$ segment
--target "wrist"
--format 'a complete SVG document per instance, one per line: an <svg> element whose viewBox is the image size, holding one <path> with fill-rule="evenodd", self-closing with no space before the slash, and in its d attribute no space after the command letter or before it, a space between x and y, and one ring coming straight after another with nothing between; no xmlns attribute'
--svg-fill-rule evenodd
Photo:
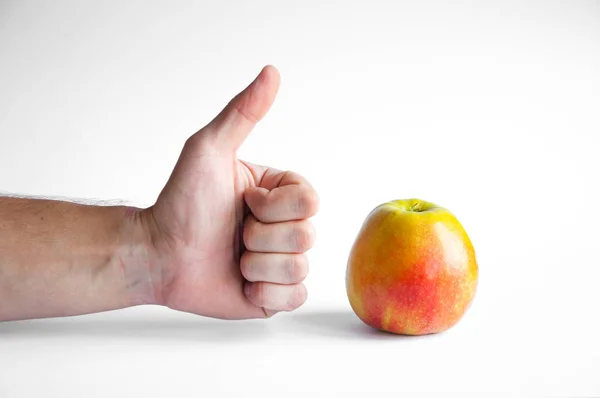
<svg viewBox="0 0 600 398"><path fill-rule="evenodd" d="M153 224L148 216L148 210L130 207L123 208L122 224L120 234L120 241L114 257L122 272L125 292L132 306L148 304L164 305L163 290L163 271L158 253L153 243Z"/></svg>

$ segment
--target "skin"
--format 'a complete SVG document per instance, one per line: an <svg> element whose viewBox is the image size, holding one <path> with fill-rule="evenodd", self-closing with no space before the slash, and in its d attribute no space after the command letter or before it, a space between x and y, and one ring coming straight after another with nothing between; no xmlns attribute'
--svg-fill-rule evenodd
<svg viewBox="0 0 600 398"><path fill-rule="evenodd" d="M465 231L453 214L443 208L421 200L412 199L385 203L374 209L366 219L350 253L347 271L347 294L352 307L361 320L372 327L397 334L420 335L441 332L455 325L462 317L470 305L475 293L478 276L478 268L472 243Z"/></svg>
<svg viewBox="0 0 600 398"><path fill-rule="evenodd" d="M308 273L308 262L304 253L312 247L316 235L309 220L318 210L318 197L311 185L300 175L238 160L235 153L258 121L264 117L274 100L279 84L279 73L273 66L266 66L250 85L233 99L215 119L188 139L172 174L154 205L147 209L113 206L93 206L57 201L16 198L0 198L0 320L11 320L76 315L146 304L164 305L174 309L222 319L266 318L280 311L292 311L306 301L307 293L302 281Z"/></svg>

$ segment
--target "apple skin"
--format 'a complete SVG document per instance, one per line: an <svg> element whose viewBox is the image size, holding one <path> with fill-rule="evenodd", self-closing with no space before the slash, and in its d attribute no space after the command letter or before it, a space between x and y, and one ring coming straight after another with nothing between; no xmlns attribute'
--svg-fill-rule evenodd
<svg viewBox="0 0 600 398"><path fill-rule="evenodd" d="M389 201L377 207L367 217L350 252L346 276L347 293L352 309L363 322L374 328L398 334L419 335L442 332L453 326L461 319L473 300L478 280L478 267L473 246L467 234L455 216L449 211L432 203L417 199Z"/></svg>

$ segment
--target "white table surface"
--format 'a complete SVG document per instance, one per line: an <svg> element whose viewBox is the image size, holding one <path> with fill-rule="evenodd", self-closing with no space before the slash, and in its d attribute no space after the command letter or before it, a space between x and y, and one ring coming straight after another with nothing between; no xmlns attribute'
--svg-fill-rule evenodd
<svg viewBox="0 0 600 398"><path fill-rule="evenodd" d="M600 224L598 176L600 169L600 8L597 2L480 2L477 6L424 2L284 2L134 2L0 1L0 191L54 197L121 200L140 206L151 205L168 176L185 139L205 123L268 62L276 65L282 73L282 87L273 109L239 151L243 159L300 172L311 180L321 196L321 211L314 221L318 234L317 246L310 252L309 300L302 309L264 321L225 322L149 306L80 317L0 323L0 397L241 396L247 397L356 396L397 393L391 396L600 396ZM458 326L440 335L412 338L379 333L362 324L351 312L343 288L348 249L367 213L381 201L415 196L446 206L458 216L474 242L480 266L480 281L474 303Z"/></svg>

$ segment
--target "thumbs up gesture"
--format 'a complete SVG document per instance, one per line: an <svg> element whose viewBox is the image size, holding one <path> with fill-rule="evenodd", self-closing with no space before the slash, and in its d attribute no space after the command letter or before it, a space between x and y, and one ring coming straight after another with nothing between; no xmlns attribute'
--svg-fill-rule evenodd
<svg viewBox="0 0 600 398"><path fill-rule="evenodd" d="M291 311L303 304L308 296L302 281L309 271L305 253L314 244L315 232L309 219L318 209L318 196L308 182L296 173L253 164L237 159L236 152L257 123L265 116L274 100L279 86L279 73L273 66L266 66L250 85L230 101L220 114L207 125L188 139L171 176L155 204L139 214L148 231L151 246L148 255L149 279L149 301L175 309L223 319L265 318L279 311Z"/></svg>

